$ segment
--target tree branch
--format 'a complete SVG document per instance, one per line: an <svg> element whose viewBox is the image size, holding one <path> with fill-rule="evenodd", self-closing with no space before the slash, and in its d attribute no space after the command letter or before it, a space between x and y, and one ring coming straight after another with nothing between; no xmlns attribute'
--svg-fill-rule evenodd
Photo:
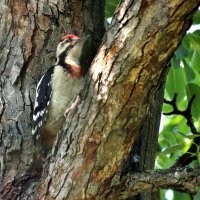
<svg viewBox="0 0 200 200"><path fill-rule="evenodd" d="M162 113L165 115L180 115L184 117L187 121L187 124L190 128L192 133L195 134L200 134L197 130L195 126L194 127L194 122L193 122L191 110L193 101L194 101L195 97L195 95L193 95L191 99L190 99L186 109L183 111L182 111L178 109L176 99L177 101L177 93L176 93L171 101L164 99L164 103L165 103L172 106L173 107L173 111L168 113Z"/></svg>
<svg viewBox="0 0 200 200"><path fill-rule="evenodd" d="M192 109L192 104L195 98L195 95L193 95L191 99L190 99L186 109L182 111L178 109L177 104L177 95L176 93L171 101L164 99L164 103L165 103L172 106L173 109L174 110L168 113L162 113L165 115L179 115L183 116L186 120L189 127L192 133L196 135L200 135L195 126L192 118L192 114L191 107ZM175 163L171 168L180 167L186 166L187 165L192 162L192 161L197 159L197 155L196 154L198 150L198 146L200 143L200 137L195 137L193 142L192 144L186 153L179 157Z"/></svg>
<svg viewBox="0 0 200 200"><path fill-rule="evenodd" d="M192 168L186 167L184 168L176 168L164 170L153 170L140 173L130 174L123 178L121 182L113 187L111 191L112 192L107 195L109 200L110 199L114 197L117 197L117 199L125 199L129 197L133 196L139 193L139 192L150 191L156 191L159 189L163 189L170 188L178 191L185 192L192 194L195 194L196 192L195 188L200 185L200 167Z"/></svg>
<svg viewBox="0 0 200 200"><path fill-rule="evenodd" d="M178 191L190 193L190 194L194 195L196 192L195 188L200 185L200 167L193 168L189 167L185 167L183 168L177 168L162 170L161 169L157 170L150 170L143 172L139 173L129 174L124 177L120 181L120 176L116 175L113 180L113 184L110 190L106 195L105 199L126 199L139 193L149 191L154 192L160 189L165 189L170 188ZM14 190L15 197L22 197L21 195L20 188L26 187L30 184L32 179L33 188L34 186L34 182L38 177L34 175L25 176L20 178L19 179L9 183L0 191L0 197L3 197L5 199L9 199L13 193ZM14 196L11 197L14 199Z"/></svg>

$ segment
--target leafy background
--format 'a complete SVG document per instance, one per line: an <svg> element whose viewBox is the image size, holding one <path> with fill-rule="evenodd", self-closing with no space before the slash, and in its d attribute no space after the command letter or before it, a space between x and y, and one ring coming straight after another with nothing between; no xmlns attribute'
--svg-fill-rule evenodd
<svg viewBox="0 0 200 200"><path fill-rule="evenodd" d="M172 100L175 93L178 95L177 100L177 105L180 110L184 110L192 96L195 95L195 99L192 105L192 116L196 127L199 132L200 130L200 62L200 29L200 25L200 11L197 11L193 18L193 25L187 33L175 53L171 61L171 67L167 77L165 88L165 99ZM175 161L178 157L185 153L190 146L192 142L193 136L191 133L190 129L186 124L186 120L181 116L173 115L175 116L166 116L162 115L160 128L159 143L159 148L157 157L155 165L158 168L167 168L171 166ZM175 192L171 190L161 190L161 199L174 200L184 199L185 200L189 200L193 199L198 200L200 199L200 189L194 197L184 193ZM164 104L163 107L163 112L169 113L172 108L168 105ZM197 152L198 160L194 161L190 165L199 165L200 159L199 152Z"/></svg>
<svg viewBox="0 0 200 200"><path fill-rule="evenodd" d="M193 20L193 24L191 28L187 33L184 38L182 42L176 51L171 61L171 67L167 79L165 87L165 99L169 100L173 99L175 93L178 93L177 100L177 105L180 110L185 109L187 105L193 94L197 95L192 105L192 114L195 125L198 131L200 131L200 62L200 29L200 11L197 11L194 16ZM168 116L162 115L161 119L159 140L159 144L155 166L157 168L161 168L163 169L168 168L174 163L177 158L187 151L190 146L192 142L193 137L188 126L186 124L186 120L181 116L173 115L175 116ZM187 200L200 200L200 190L199 188L197 194L193 197L185 193L182 193L171 190L161 190L160 192L161 200L178 200L182 199ZM108 27L109 23L116 8L120 0L107 0L105 7L106 26ZM172 109L169 105L163 104L163 112L169 113ZM198 160L194 161L191 165L199 165L200 159L199 152L197 152L198 156Z"/></svg>

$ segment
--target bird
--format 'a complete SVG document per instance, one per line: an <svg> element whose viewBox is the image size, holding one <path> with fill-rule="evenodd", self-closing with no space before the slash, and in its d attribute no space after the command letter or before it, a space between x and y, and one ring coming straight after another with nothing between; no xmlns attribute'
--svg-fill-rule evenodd
<svg viewBox="0 0 200 200"><path fill-rule="evenodd" d="M81 57L85 48L85 45L90 37L90 36L81 37L71 34L69 34L62 37L60 42L57 46L56 55L57 60L55 64L51 66L41 78L38 83L36 89L35 102L33 111L32 122L32 134L34 138L34 143L39 140L45 152L47 152L52 146L55 137L60 129L63 125L67 114L70 110L72 110L80 99L79 93L83 84L83 78L84 74L83 66L81 66Z"/></svg>

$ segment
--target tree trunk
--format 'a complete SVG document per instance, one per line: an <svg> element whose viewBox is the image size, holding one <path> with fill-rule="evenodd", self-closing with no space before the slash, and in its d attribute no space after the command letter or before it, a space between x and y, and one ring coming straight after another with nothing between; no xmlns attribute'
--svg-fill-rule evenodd
<svg viewBox="0 0 200 200"><path fill-rule="evenodd" d="M157 140L159 131L160 119L161 115L162 107L164 92L164 84L161 84L151 102L149 111L147 117L144 122L139 132L139 135L136 141L133 146L129 157L128 158L127 162L125 162L125 165L123 169L123 174L143 172L142 171L153 169L154 169L154 167L156 155ZM132 200L155 200L159 199L159 193L153 192L142 192L134 197L128 199ZM163 81L165 81L165 79L166 73L163 77Z"/></svg>
<svg viewBox="0 0 200 200"><path fill-rule="evenodd" d="M95 53L104 31L103 24L103 10L104 2L100 0L72 1L52 1L48 3L34 0L30 1L10 0L12 1L2 1L0 9L1 21L0 28L3 36L0 40L1 54L0 102L1 160L0 165L1 195L2 199L116 199L121 199L112 192L112 186L120 182L121 174L134 143L141 132L143 125L153 123L151 117L147 117L154 98L158 89L165 79L167 68L166 66L191 22L192 14L200 4L200 0L174 0L166 1L126 0L121 2L115 14L111 25L104 37L100 48L84 81L81 95L82 99L77 108L69 113L62 131L58 135L51 152L45 162L42 173L35 173L33 167L34 162L33 158L34 150L31 135L31 120L36 82L42 74L54 61L56 44L64 33L74 33L79 35L90 34L93 40L91 51ZM152 167L152 163L147 162L145 154L140 161ZM155 143L157 131L151 136L148 131L148 137L152 137ZM159 117L157 117L154 124L157 130ZM155 148L149 154L155 157ZM148 146L148 140L143 145Z"/></svg>
<svg viewBox="0 0 200 200"><path fill-rule="evenodd" d="M36 84L41 76L51 65L55 63L55 54L56 46L62 36L66 33L74 33L80 35L84 33L92 35L93 41L92 52L95 53L104 33L104 11L104 0L100 0L91 1L87 0L83 2L77 1L49 1L51 2L33 0L29 1L14 0L8 1L4 0L0 2L0 28L1 32L0 45L0 115L0 184L0 199L28 199L28 197L35 199L33 195L35 189L38 183L39 177L33 173L33 156L35 149L32 139L31 132L31 121Z"/></svg>

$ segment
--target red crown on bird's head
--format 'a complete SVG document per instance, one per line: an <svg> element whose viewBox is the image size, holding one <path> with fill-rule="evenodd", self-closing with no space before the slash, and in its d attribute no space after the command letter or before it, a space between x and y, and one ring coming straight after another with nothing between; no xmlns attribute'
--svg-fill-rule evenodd
<svg viewBox="0 0 200 200"><path fill-rule="evenodd" d="M62 41L66 39L80 39L80 37L72 34L69 34L64 36L61 38L61 42Z"/></svg>

